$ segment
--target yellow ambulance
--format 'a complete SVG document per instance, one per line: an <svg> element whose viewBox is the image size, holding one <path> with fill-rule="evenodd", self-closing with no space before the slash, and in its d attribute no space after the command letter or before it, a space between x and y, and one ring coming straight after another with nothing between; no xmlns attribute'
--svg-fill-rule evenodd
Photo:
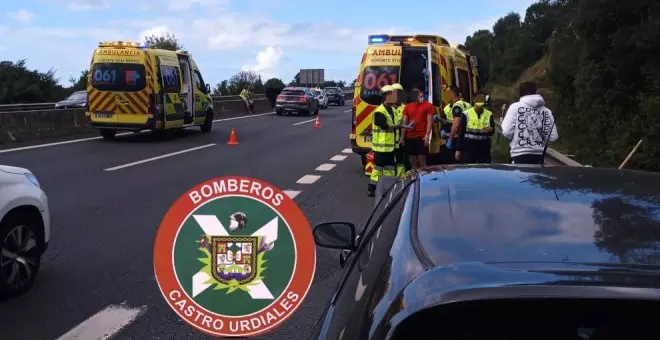
<svg viewBox="0 0 660 340"><path fill-rule="evenodd" d="M435 106L437 112L441 112L444 106L450 102L449 86L455 85L459 88L465 101L471 102L475 92L479 89L476 57L470 55L469 51L462 45L450 45L446 39L433 35L421 35L393 36L381 34L368 36L368 47L362 57L355 87L352 111L353 120L351 131L349 136L353 152L361 155L363 166L366 166L366 155L371 149L371 140L372 112L381 104L380 89L384 86L399 82L407 92L416 84L425 84L427 100ZM435 123L431 149L440 149L439 125Z"/></svg>
<svg viewBox="0 0 660 340"><path fill-rule="evenodd" d="M147 44L141 45L136 42L100 42L93 54L89 73L87 90L88 96L87 114L91 126L99 129L103 139L113 139L118 131L139 131L148 129L155 131L184 128L190 126L200 126L203 132L211 132L213 120L213 104L210 95L210 86L204 82L200 70L190 54L184 51L173 51L150 48Z"/></svg>

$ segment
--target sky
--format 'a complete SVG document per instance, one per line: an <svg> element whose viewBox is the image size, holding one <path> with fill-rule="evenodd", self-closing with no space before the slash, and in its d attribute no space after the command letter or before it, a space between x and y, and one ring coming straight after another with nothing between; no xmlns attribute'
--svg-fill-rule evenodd
<svg viewBox="0 0 660 340"><path fill-rule="evenodd" d="M364 0L360 1L334 0L311 2L283 0L16 0L0 0L0 60L15 61L26 58L28 68L42 71L55 70L61 84L68 86L70 77L77 77L81 71L89 67L92 53L100 41L142 41L145 35L169 33L174 34L195 59L206 81L213 86L242 70L259 72L264 80L275 76L288 83L301 68L324 68L326 80L343 80L350 83L356 76L362 54L367 45L367 35L372 34L439 34L452 42L464 43L465 37L480 29L491 29L496 20L510 12L519 12L523 17L527 7L535 1L528 0L423 0L414 2L414 7L405 2L382 0Z"/></svg>

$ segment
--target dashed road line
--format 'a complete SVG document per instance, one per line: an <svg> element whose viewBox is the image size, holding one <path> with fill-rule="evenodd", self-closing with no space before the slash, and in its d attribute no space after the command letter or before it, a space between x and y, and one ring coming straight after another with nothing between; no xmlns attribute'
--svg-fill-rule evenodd
<svg viewBox="0 0 660 340"><path fill-rule="evenodd" d="M292 125L295 126L308 123L313 122L317 119L309 119L311 120L300 121L302 122L293 123Z"/></svg>
<svg viewBox="0 0 660 340"><path fill-rule="evenodd" d="M316 182L317 180L321 178L321 176L315 175L306 175L298 179L296 183L301 184L312 184Z"/></svg>
<svg viewBox="0 0 660 340"><path fill-rule="evenodd" d="M326 164L322 164L316 168L316 171L329 171L335 167L336 165L337 164L324 163Z"/></svg>
<svg viewBox="0 0 660 340"><path fill-rule="evenodd" d="M216 143L208 144L196 147L183 150L162 155L141 160L109 168L103 170L105 171L113 171L141 164L174 156L210 147L218 145Z"/></svg>
<svg viewBox="0 0 660 340"><path fill-rule="evenodd" d="M345 110L344 113L347 113L352 112L352 109L348 109L350 110Z"/></svg>
<svg viewBox="0 0 660 340"><path fill-rule="evenodd" d="M329 160L334 161L342 161L346 159L348 157L344 155L336 155L334 156Z"/></svg>
<svg viewBox="0 0 660 340"><path fill-rule="evenodd" d="M104 137L90 137L88 138L83 138L63 141L50 143L27 146L0 150L0 154L5 153L21 151L41 148L77 143L98 140ZM275 112L268 112L270 113L265 113L250 115L219 119L213 120L213 124L214 123L233 120L244 119L262 116L271 115ZM123 136L137 134L141 134L147 132L151 132L148 130L137 132L131 132L119 133L115 136Z"/></svg>
<svg viewBox="0 0 660 340"><path fill-rule="evenodd" d="M57 339L58 340L97 339L108 339L136 320L141 315L147 310L147 306L143 306L138 308L129 308L123 303L119 305L110 305L84 321Z"/></svg>
<svg viewBox="0 0 660 340"><path fill-rule="evenodd" d="M342 153L351 154L353 153L353 150L350 148L345 148L347 149L343 149L342 152Z"/></svg>
<svg viewBox="0 0 660 340"><path fill-rule="evenodd" d="M284 193L292 199L293 199L301 193L301 191L291 190L283 190Z"/></svg>

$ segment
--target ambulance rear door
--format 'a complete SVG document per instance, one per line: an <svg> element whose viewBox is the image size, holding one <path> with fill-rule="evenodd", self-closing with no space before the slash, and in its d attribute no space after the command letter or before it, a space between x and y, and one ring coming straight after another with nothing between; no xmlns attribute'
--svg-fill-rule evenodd
<svg viewBox="0 0 660 340"><path fill-rule="evenodd" d="M355 106L355 125L356 143L358 147L365 148L371 148L372 132L373 111L382 103L380 90L383 86L390 85L399 82L399 76L401 68L401 61L402 47L395 45L373 45L368 48L365 59L364 66L358 78L359 92L355 90L359 96Z"/></svg>
<svg viewBox="0 0 660 340"><path fill-rule="evenodd" d="M182 121L184 119L185 109L182 98L182 86L183 88L180 66L178 59L174 56L164 56L158 56L159 66L159 81L160 83L164 115L164 123L181 120ZM168 128L172 126L166 124Z"/></svg>

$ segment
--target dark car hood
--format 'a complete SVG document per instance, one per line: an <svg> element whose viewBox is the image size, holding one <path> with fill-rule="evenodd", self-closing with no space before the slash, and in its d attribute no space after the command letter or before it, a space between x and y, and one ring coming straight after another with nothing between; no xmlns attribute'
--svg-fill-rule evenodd
<svg viewBox="0 0 660 340"><path fill-rule="evenodd" d="M467 166L427 169L428 173L420 176L421 187L418 228L420 242L434 266L441 266L469 262L557 262L650 265L660 265L660 174L637 171L581 167L518 167L506 166Z"/></svg>

